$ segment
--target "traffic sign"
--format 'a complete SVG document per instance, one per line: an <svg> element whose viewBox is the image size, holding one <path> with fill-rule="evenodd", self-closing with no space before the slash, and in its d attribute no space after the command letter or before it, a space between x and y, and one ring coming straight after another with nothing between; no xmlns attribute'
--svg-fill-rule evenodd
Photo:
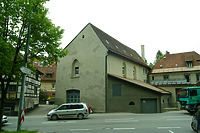
<svg viewBox="0 0 200 133"><path fill-rule="evenodd" d="M20 123L21 125L24 121L25 113L25 109L21 111L21 116Z"/></svg>
<svg viewBox="0 0 200 133"><path fill-rule="evenodd" d="M21 67L20 69L22 73L27 74L31 74L31 70L29 68L25 67Z"/></svg>

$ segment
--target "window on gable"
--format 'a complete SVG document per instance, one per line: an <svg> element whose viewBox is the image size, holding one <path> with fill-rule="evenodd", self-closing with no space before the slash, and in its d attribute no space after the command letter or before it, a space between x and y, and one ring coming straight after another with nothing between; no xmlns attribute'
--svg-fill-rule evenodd
<svg viewBox="0 0 200 133"><path fill-rule="evenodd" d="M113 84L112 87L112 92L113 96L121 96L121 84Z"/></svg>

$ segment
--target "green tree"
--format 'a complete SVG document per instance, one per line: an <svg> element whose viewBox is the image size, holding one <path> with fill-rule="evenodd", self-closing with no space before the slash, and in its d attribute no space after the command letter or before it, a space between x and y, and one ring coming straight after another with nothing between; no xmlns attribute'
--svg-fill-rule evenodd
<svg viewBox="0 0 200 133"><path fill-rule="evenodd" d="M59 47L61 43L60 40L64 31L59 26L55 26L47 16L48 9L43 6L48 0L0 0L0 91L1 95L0 112L0 130L1 132L2 123L1 125L2 120L3 110L6 98L6 94L9 87L10 81L14 82L21 81L21 73L19 68L23 66L24 55L25 47L27 39L27 35L29 24L31 24L30 38L29 45L29 54L28 59L29 63L28 66L31 67L31 62L36 59L43 61L47 65L60 60L58 59L66 55L67 55L67 51Z"/></svg>
<svg viewBox="0 0 200 133"><path fill-rule="evenodd" d="M156 57L154 63L155 65L156 63L156 62L160 60L164 55L163 54L159 49L156 55Z"/></svg>
<svg viewBox="0 0 200 133"><path fill-rule="evenodd" d="M45 91L41 89L40 88L39 96L39 100L42 101L46 101L46 100L48 97Z"/></svg>

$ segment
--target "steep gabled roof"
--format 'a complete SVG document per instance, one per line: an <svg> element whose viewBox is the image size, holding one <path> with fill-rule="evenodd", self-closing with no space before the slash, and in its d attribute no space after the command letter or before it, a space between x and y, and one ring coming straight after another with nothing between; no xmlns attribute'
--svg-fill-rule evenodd
<svg viewBox="0 0 200 133"><path fill-rule="evenodd" d="M92 24L90 23L88 23L78 34L65 48L69 47L68 46L86 27L90 25L98 37L104 45L108 50L108 51L116 54L123 57L128 59L132 61L142 65L148 68L150 68L139 55L136 51L126 46L120 42L103 31Z"/></svg>
<svg viewBox="0 0 200 133"><path fill-rule="evenodd" d="M113 74L109 74L111 73L107 74L109 75L116 78L123 80L130 83L135 84L137 85L148 89L162 94L172 94L170 92L163 89L158 88L151 85L147 83L143 82L142 81L133 79L127 78Z"/></svg>
<svg viewBox="0 0 200 133"><path fill-rule="evenodd" d="M90 23L89 23L99 38L105 46L109 51L126 58L130 60L138 63L149 68L149 67L139 55L136 51L126 46L120 42L103 31Z"/></svg>
<svg viewBox="0 0 200 133"><path fill-rule="evenodd" d="M200 70L200 55L197 53L193 51L191 52L180 53L174 54L167 54L158 61L154 66L151 73L159 73L174 72L189 71L193 71ZM186 65L188 61L191 61L193 63L193 67L189 68L188 69Z"/></svg>

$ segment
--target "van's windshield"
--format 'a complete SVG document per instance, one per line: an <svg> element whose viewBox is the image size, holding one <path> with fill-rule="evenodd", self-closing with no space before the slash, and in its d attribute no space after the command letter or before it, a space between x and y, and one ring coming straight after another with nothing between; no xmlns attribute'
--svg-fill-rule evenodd
<svg viewBox="0 0 200 133"><path fill-rule="evenodd" d="M188 96L188 89L184 89L180 90L180 98L187 98Z"/></svg>

